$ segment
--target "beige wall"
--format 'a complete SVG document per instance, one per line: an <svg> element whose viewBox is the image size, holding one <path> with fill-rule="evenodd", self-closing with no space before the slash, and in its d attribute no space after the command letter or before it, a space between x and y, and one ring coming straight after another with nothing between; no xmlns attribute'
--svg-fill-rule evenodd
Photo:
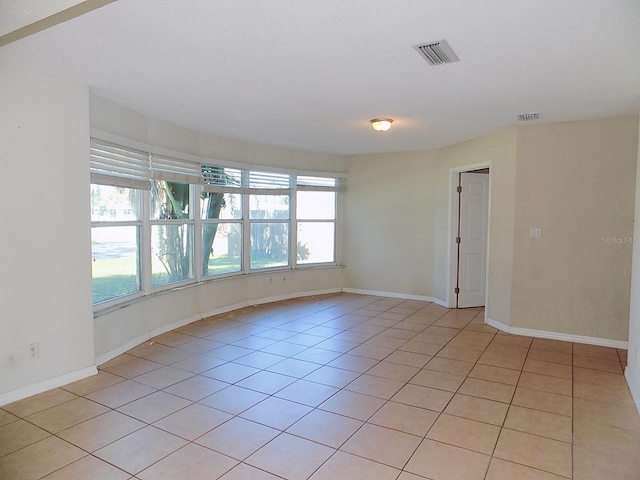
<svg viewBox="0 0 640 480"><path fill-rule="evenodd" d="M629 344L627 360L627 366L625 372L627 380L638 410L640 411L640 297L640 147L637 156L636 179L635 191L636 195L635 202L634 227L633 231L634 235L630 304L629 325ZM638 141L640 144L640 128L639 126L638 137Z"/></svg>
<svg viewBox="0 0 640 480"><path fill-rule="evenodd" d="M627 340L632 243L628 241L632 236L638 132L638 117L586 122L533 126L520 129L518 134L515 232L512 307L512 326L517 327L623 341ZM529 238L529 227L542 227L542 239Z"/></svg>
<svg viewBox="0 0 640 480"><path fill-rule="evenodd" d="M0 65L0 157L2 164L0 187L5 206L3 231L0 237L0 250L2 257L0 272L0 405L57 385L46 383L63 376L68 382L88 374L94 364L94 355L91 292L89 176L87 161L89 126L88 89L80 85L7 65ZM27 345L39 343L39 358L29 359Z"/></svg>
<svg viewBox="0 0 640 480"><path fill-rule="evenodd" d="M496 320L509 324L513 230L515 167L515 130L509 130L458 145L434 151L371 155L350 157L347 162L349 179L346 199L345 284L347 288L423 296L446 301L450 292L449 277L449 251L451 183L452 169L481 164L491 164L492 182L490 240L490 281L488 310Z"/></svg>
<svg viewBox="0 0 640 480"><path fill-rule="evenodd" d="M487 317L508 327L625 342L627 338L632 227L636 164L638 148L638 117L586 122L521 127L435 151L361 156L348 158L349 186L347 196L345 255L345 287L353 289L416 295L446 300L449 291L451 170L469 165L491 162L491 189ZM542 227L542 239L529 238L529 227Z"/></svg>

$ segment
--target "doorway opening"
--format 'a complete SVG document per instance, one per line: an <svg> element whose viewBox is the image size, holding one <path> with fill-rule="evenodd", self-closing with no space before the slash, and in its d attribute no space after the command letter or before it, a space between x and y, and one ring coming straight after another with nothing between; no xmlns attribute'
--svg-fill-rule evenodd
<svg viewBox="0 0 640 480"><path fill-rule="evenodd" d="M451 200L452 210L452 225L450 238L451 252L450 298L449 305L453 308L485 307L487 294L489 216L490 188L490 165L478 165L452 171L452 196Z"/></svg>

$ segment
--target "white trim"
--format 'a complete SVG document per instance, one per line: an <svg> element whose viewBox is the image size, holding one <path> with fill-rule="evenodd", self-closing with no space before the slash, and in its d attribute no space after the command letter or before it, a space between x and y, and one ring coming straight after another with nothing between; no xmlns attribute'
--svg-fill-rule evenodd
<svg viewBox="0 0 640 480"><path fill-rule="evenodd" d="M66 385L71 383L98 374L96 366L91 366L37 383L2 394L0 394L0 406L6 405L43 392Z"/></svg>
<svg viewBox="0 0 640 480"><path fill-rule="evenodd" d="M625 367L625 377L637 409L640 414L640 384L634 379L638 377L631 374L630 366Z"/></svg>
<svg viewBox="0 0 640 480"><path fill-rule="evenodd" d="M295 293L275 296L254 300L249 300L221 307L196 315L183 319L150 331L133 339L122 345L96 358L95 365L100 365L124 353L147 340L202 319L251 306L297 298L336 293L343 292L339 287L334 289L329 289Z"/></svg>
<svg viewBox="0 0 640 480"><path fill-rule="evenodd" d="M448 308L447 303L443 300L437 298L426 296L420 295L416 295L401 293L394 292L376 291L363 289L343 288L342 291L346 293L351 293L356 294L378 296L384 297L405 299L409 300L413 300L436 303L441 306Z"/></svg>
<svg viewBox="0 0 640 480"><path fill-rule="evenodd" d="M622 349L628 349L628 342L602 338L584 336L548 331L529 329L509 326L497 321L487 318L486 321L487 324L504 332L516 335L526 336L564 341L591 345L608 347Z"/></svg>

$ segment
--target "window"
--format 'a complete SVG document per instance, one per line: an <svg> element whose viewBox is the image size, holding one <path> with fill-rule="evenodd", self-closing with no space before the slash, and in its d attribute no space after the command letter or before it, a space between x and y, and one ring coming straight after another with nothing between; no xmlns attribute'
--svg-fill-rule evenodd
<svg viewBox="0 0 640 480"><path fill-rule="evenodd" d="M242 261L243 231L242 224L243 216L243 195L234 192L239 191L242 184L241 170L219 166L202 165L202 172L205 183L201 197L202 246L202 276L227 274L239 272L243 269Z"/></svg>
<svg viewBox="0 0 640 480"><path fill-rule="evenodd" d="M306 264L329 263L335 262L336 203L337 187L335 178L297 176L297 183L298 187L296 199L297 247L297 264L302 265Z"/></svg>
<svg viewBox="0 0 640 480"><path fill-rule="evenodd" d="M140 262L140 233L141 223L134 213L125 214L125 210L134 211L128 206L135 205L136 212L139 204L139 191L126 188L91 184L92 217L92 229L91 233L92 255L93 303L99 303L118 297L141 291Z"/></svg>
<svg viewBox="0 0 640 480"><path fill-rule="evenodd" d="M286 266L290 265L289 250L290 236L290 175L257 171L249 171L249 210L251 246L250 251L250 266L251 270Z"/></svg>
<svg viewBox="0 0 640 480"><path fill-rule="evenodd" d="M141 208L142 188L148 188L149 181L148 164L148 154L92 139L90 153L91 189L91 226L93 304L108 302L117 298L138 293L142 290L141 261L141 231L142 227Z"/></svg>
<svg viewBox="0 0 640 480"><path fill-rule="evenodd" d="M244 274L272 268L295 268L336 262L337 199L338 181L335 177L306 176L209 164L196 157L186 160L133 149L91 138L90 166L91 172L91 205L94 303L109 306L125 296L149 294L155 291L226 275Z"/></svg>

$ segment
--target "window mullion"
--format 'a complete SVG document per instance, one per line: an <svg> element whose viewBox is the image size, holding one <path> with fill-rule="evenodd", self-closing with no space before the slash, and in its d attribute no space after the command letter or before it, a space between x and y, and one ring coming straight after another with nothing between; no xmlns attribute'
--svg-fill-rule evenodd
<svg viewBox="0 0 640 480"><path fill-rule="evenodd" d="M290 231L289 233L290 245L289 249L290 255L290 265L292 269L297 268L297 194L295 185L290 195L290 201L289 199L290 209L289 221L290 223L289 227Z"/></svg>
<svg viewBox="0 0 640 480"><path fill-rule="evenodd" d="M143 224L141 231L141 263L142 283L143 281L142 289L147 296L151 291L151 238L150 201L150 191L144 191L142 197L141 213Z"/></svg>
<svg viewBox="0 0 640 480"><path fill-rule="evenodd" d="M202 207L201 200L202 185L198 185L191 189L191 195L193 195L191 203L194 207L192 213L194 221L194 232L193 247L195 251L193 252L194 266L195 271L194 276L197 282L202 280L203 263L202 246L203 248L202 237L202 226L201 211Z"/></svg>

